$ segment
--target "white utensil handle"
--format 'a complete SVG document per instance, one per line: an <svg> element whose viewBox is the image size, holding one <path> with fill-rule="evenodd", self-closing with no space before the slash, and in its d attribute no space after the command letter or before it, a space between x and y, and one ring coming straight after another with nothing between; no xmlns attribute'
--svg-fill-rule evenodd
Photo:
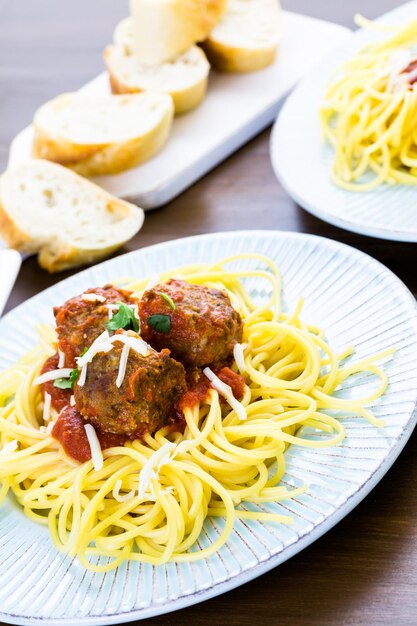
<svg viewBox="0 0 417 626"><path fill-rule="evenodd" d="M11 292L20 269L22 259L20 255L17 251L8 249L0 249L0 315L1 315Z"/></svg>

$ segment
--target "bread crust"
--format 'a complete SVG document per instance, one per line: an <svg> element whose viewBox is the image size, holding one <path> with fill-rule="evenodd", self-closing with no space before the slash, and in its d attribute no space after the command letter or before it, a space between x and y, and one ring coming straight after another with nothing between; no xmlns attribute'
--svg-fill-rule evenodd
<svg viewBox="0 0 417 626"><path fill-rule="evenodd" d="M230 46L211 37L209 37L202 45L209 61L213 68L218 71L228 73L247 73L260 70L274 63L277 55L277 46L261 48L246 48Z"/></svg>

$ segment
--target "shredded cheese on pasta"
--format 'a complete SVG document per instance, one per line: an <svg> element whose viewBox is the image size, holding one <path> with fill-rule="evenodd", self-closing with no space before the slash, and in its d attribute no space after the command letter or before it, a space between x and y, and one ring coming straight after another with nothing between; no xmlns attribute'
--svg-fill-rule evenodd
<svg viewBox="0 0 417 626"><path fill-rule="evenodd" d="M231 387L222 381L210 368L206 367L203 371L206 377L210 380L213 387L219 393L223 396L232 408L234 410L235 410L240 420L243 421L247 419L246 409L234 396Z"/></svg>
<svg viewBox="0 0 417 626"><path fill-rule="evenodd" d="M69 378L72 372L72 368L61 368L63 369L50 370L41 375L37 376L33 381L33 385L39 385L62 378Z"/></svg>
<svg viewBox="0 0 417 626"><path fill-rule="evenodd" d="M91 424L85 424L84 427L90 447L94 469L96 471L100 471L103 467L103 455L100 443L95 430Z"/></svg>

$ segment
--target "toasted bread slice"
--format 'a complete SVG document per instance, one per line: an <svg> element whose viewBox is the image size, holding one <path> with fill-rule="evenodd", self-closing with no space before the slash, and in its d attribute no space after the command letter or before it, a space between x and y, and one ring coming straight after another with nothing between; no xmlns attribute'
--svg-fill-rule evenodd
<svg viewBox="0 0 417 626"><path fill-rule="evenodd" d="M105 96L93 97L75 93L61 95L45 104L36 112L33 123L34 131L33 156L53 161L67 166L83 176L114 174L136 166L152 157L166 143L171 127L174 109L171 97L161 93L148 93L119 96Z"/></svg>
<svg viewBox="0 0 417 626"><path fill-rule="evenodd" d="M10 247L24 253L39 254L39 262L42 267L52 273L100 260L108 256L130 239L141 229L145 215L142 209L112 196L99 187L66 168L48 161L35 159L14 169L6 171L0 178L0 234Z"/></svg>
<svg viewBox="0 0 417 626"><path fill-rule="evenodd" d="M118 38L118 44L108 46L103 54L109 73L112 92L118 94L133 93L151 91L170 95L173 99L176 114L182 114L198 106L205 97L210 66L203 51L199 47L194 46L173 61L154 67L145 67L139 63L131 48L131 32L128 25L132 26L132 22L126 21L125 26L125 40L119 29Z"/></svg>
<svg viewBox="0 0 417 626"><path fill-rule="evenodd" d="M133 52L142 66L156 66L173 60L185 52L196 43L205 39L224 13L226 8L226 0L130 0L130 8L134 24L133 33Z"/></svg>
<svg viewBox="0 0 417 626"><path fill-rule="evenodd" d="M216 70L226 72L249 72L261 69L273 63L275 59L280 37L280 23L281 13L279 0L229 0L226 13L210 34L207 40L203 43L203 47L211 64Z"/></svg>

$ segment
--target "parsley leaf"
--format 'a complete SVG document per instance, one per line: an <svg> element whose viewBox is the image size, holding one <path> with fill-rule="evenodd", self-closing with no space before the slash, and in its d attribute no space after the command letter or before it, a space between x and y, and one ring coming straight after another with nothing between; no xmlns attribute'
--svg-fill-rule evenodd
<svg viewBox="0 0 417 626"><path fill-rule="evenodd" d="M149 326L154 330L158 332L164 333L168 333L171 328L171 318L167 315L157 314L149 317L147 321Z"/></svg>
<svg viewBox="0 0 417 626"><path fill-rule="evenodd" d="M81 353L80 352L79 358L85 355L89 348L87 347L85 347Z"/></svg>
<svg viewBox="0 0 417 626"><path fill-rule="evenodd" d="M73 389L75 381L76 381L79 375L79 372L77 368L76 368L72 370L69 378L59 378L54 381L54 386L60 389Z"/></svg>
<svg viewBox="0 0 417 626"><path fill-rule="evenodd" d="M163 299L167 301L170 306L173 310L176 310L176 306L173 300L166 294L162 292L159 292L159 294Z"/></svg>
<svg viewBox="0 0 417 626"><path fill-rule="evenodd" d="M139 332L139 319L136 317L134 309L121 302L116 303L119 307L118 311L106 324L107 330L112 331L116 331L120 329L131 329L136 332Z"/></svg>

